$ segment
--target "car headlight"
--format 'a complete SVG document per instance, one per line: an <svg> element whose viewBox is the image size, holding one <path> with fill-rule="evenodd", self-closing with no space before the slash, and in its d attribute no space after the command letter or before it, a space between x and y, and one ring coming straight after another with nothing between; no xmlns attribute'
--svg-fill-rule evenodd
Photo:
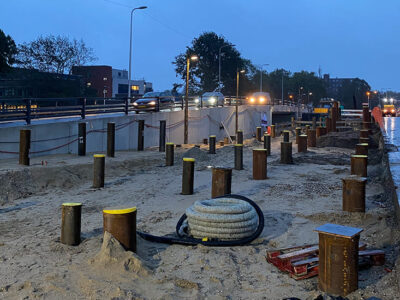
<svg viewBox="0 0 400 300"><path fill-rule="evenodd" d="M388 111L386 109L382 112L386 113Z"/></svg>
<svg viewBox="0 0 400 300"><path fill-rule="evenodd" d="M156 105L156 102L155 101L151 101L150 100L149 105Z"/></svg>
<svg viewBox="0 0 400 300"><path fill-rule="evenodd" d="M250 98L250 102L253 102L251 103L255 102L255 98Z"/></svg>
<svg viewBox="0 0 400 300"><path fill-rule="evenodd" d="M212 104L214 104L216 101L217 100L213 97L209 99L209 102Z"/></svg>
<svg viewBox="0 0 400 300"><path fill-rule="evenodd" d="M259 100L262 104L265 100L265 98L261 97L260 96Z"/></svg>
<svg viewBox="0 0 400 300"><path fill-rule="evenodd" d="M199 99L196 98L194 101L195 103L199 103Z"/></svg>
<svg viewBox="0 0 400 300"><path fill-rule="evenodd" d="M135 102L132 104L135 106L139 105Z"/></svg>
<svg viewBox="0 0 400 300"><path fill-rule="evenodd" d="M393 108L391 112L394 113L395 111Z"/></svg>

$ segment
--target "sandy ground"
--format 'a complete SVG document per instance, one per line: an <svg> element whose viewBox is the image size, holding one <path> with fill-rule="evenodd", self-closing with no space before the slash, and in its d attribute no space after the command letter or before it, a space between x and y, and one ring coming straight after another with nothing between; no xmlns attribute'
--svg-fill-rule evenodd
<svg viewBox="0 0 400 300"><path fill-rule="evenodd" d="M315 299L322 293L317 290L317 278L296 281L266 262L265 255L266 250L318 242L318 235L312 230L327 222L364 228L360 238L371 248L384 249L386 256L386 264L359 271L359 290L349 295L348 299L366 299L371 296L387 299L396 299L399 294L398 271L395 264L399 251L399 231L396 227L392 205L385 192L385 162L369 166L369 179L367 187L367 210L366 214L342 212L342 178L350 174L349 166L351 149L339 148L312 148L308 154L297 154L294 146L294 165L279 164L280 138L274 138L272 156L268 157L268 180L252 181L252 148L263 146L252 139L245 142L243 171L233 171L232 193L248 196L261 207L265 216L265 227L261 236L249 246L222 248L155 244L138 239L138 256L120 249L114 239L106 238L102 251L102 208L112 206L136 206L138 210L138 230L158 235L174 233L176 223L185 210L197 200L209 198L211 193L211 171L207 166L233 166L233 147L229 145L218 149L216 156L197 149L176 148L175 167L164 167L164 154L151 149L141 152L118 152L116 158L106 159L106 186L102 189L91 189L92 158L63 155L32 159L32 166L28 168L18 166L16 160L0 161L0 242L0 298L9 299L245 299L282 299L288 297L303 299ZM82 243L75 247L62 245L59 241L62 202L82 202ZM181 158L186 151L188 156L196 158L195 193L189 197L181 195ZM42 167L41 160L48 162Z"/></svg>

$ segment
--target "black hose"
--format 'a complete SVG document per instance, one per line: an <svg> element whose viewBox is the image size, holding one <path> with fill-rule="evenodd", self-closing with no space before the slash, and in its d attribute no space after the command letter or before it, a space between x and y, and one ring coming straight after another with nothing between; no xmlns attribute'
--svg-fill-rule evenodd
<svg viewBox="0 0 400 300"><path fill-rule="evenodd" d="M144 239L150 241L160 243L171 244L192 245L196 245L200 244L206 246L240 246L248 244L254 240L259 237L263 230L264 226L264 217L263 213L257 204L253 201L243 196L234 194L222 196L216 198L223 198L229 197L242 200L250 204L255 209L259 219L257 228L255 232L250 236L242 239L236 240L223 241L215 239L204 241L200 239L193 238L187 237L180 235L179 231L183 223L187 217L184 213L179 220L176 226L176 233L178 237L162 236L156 236L138 231L137 234Z"/></svg>

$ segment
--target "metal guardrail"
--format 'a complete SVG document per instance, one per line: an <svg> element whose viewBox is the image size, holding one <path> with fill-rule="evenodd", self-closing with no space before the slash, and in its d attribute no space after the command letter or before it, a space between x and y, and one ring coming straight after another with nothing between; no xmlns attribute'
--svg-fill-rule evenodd
<svg viewBox="0 0 400 300"><path fill-rule="evenodd" d="M143 112L148 111L145 109L138 109L133 106L133 102L140 98L123 99L119 98L32 98L30 99L0 99L0 122L24 120L29 125L32 120L47 118L72 117L80 116L83 120L89 115L95 115L113 113L123 113L127 115L131 112ZM171 97L170 103L166 105L162 104L159 98L153 110L151 107L149 110L158 111L162 109L169 109L173 110L185 108L185 101L184 97L175 98ZM223 105L228 106L243 105L247 104L252 105L258 105L256 104L248 103L246 97L225 96ZM202 96L188 98L188 107L193 107L202 108L206 106L215 106L213 105L205 105ZM285 100L275 99L266 105L284 105L297 106L295 103Z"/></svg>

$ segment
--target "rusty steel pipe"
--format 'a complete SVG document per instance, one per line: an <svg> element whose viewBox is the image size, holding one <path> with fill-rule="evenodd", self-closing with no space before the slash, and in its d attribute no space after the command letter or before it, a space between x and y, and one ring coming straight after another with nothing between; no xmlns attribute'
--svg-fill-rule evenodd
<svg viewBox="0 0 400 300"><path fill-rule="evenodd" d="M365 208L366 186L367 178L354 175L349 177L342 179L343 183L343 188L342 205L343 211L354 212L365 212Z"/></svg>
<svg viewBox="0 0 400 300"><path fill-rule="evenodd" d="M358 144L356 145L356 149L355 154L358 155L364 155L368 156L368 147L369 147L368 143L361 143L363 144Z"/></svg>
<svg viewBox="0 0 400 300"><path fill-rule="evenodd" d="M194 179L194 173L195 159L193 158L183 158L183 163L182 184L182 195L192 195L193 193Z"/></svg>
<svg viewBox="0 0 400 300"><path fill-rule="evenodd" d="M260 127L256 127L256 140L261 142L262 132L262 128Z"/></svg>
<svg viewBox="0 0 400 300"><path fill-rule="evenodd" d="M270 134L271 138L275 138L276 136L276 127L275 125L271 125L270 128Z"/></svg>
<svg viewBox="0 0 400 300"><path fill-rule="evenodd" d="M297 127L296 129L295 127L296 142L294 143L298 144L299 142L299 137L301 134L301 127Z"/></svg>
<svg viewBox="0 0 400 300"><path fill-rule="evenodd" d="M29 155L31 142L31 130L23 129L21 130L20 131L19 152L19 164L22 165L29 166L30 164L30 159Z"/></svg>
<svg viewBox="0 0 400 300"><path fill-rule="evenodd" d="M237 170L243 170L243 145L241 144L236 144L234 147L234 169Z"/></svg>
<svg viewBox="0 0 400 300"><path fill-rule="evenodd" d="M238 144L243 144L243 132L242 130L238 130L236 136L237 136L236 140Z"/></svg>
<svg viewBox="0 0 400 300"><path fill-rule="evenodd" d="M281 158L280 162L283 164L291 164L293 163L292 154L292 142L281 142Z"/></svg>
<svg viewBox="0 0 400 300"><path fill-rule="evenodd" d="M206 137L204 140L203 138L203 143L204 145L208 145L208 140Z"/></svg>
<svg viewBox="0 0 400 300"><path fill-rule="evenodd" d="M334 131L332 129L332 125L331 118L329 117L327 117L325 121L326 127L326 129L327 133Z"/></svg>
<svg viewBox="0 0 400 300"><path fill-rule="evenodd" d="M103 230L108 232L117 240L121 243L125 250L136 252L137 251L136 234L136 218L137 210L135 206L130 208L107 208L103 210Z"/></svg>
<svg viewBox="0 0 400 300"><path fill-rule="evenodd" d="M224 141L220 141L219 143L220 147L223 147L224 145Z"/></svg>
<svg viewBox="0 0 400 300"><path fill-rule="evenodd" d="M216 154L216 137L215 135L211 135L210 137L209 135L209 154Z"/></svg>
<svg viewBox="0 0 400 300"><path fill-rule="evenodd" d="M174 164L174 143L166 143L166 166L173 166Z"/></svg>
<svg viewBox="0 0 400 300"><path fill-rule="evenodd" d="M107 156L110 157L115 157L115 124L116 123L110 122L108 123L107 124Z"/></svg>
<svg viewBox="0 0 400 300"><path fill-rule="evenodd" d="M367 129L364 129L360 130L360 138L369 138L369 130Z"/></svg>
<svg viewBox="0 0 400 300"><path fill-rule="evenodd" d="M364 155L352 155L351 158L351 175L356 175L362 177L367 177L367 164L368 156Z"/></svg>
<svg viewBox="0 0 400 300"><path fill-rule="evenodd" d="M145 121L143 120L138 120L138 126L137 147L137 151L143 151L144 149L144 133Z"/></svg>
<svg viewBox="0 0 400 300"><path fill-rule="evenodd" d="M314 129L310 129L308 130L307 139L307 146L310 147L316 147L316 130Z"/></svg>
<svg viewBox="0 0 400 300"><path fill-rule="evenodd" d="M229 144L229 138L228 137L224 137L224 143L225 145Z"/></svg>
<svg viewBox="0 0 400 300"><path fill-rule="evenodd" d="M370 141L369 138L365 138L361 137L359 139L359 143L362 144L364 143L369 144Z"/></svg>
<svg viewBox="0 0 400 300"><path fill-rule="evenodd" d="M165 152L166 150L166 120L160 120L159 140L159 152Z"/></svg>
<svg viewBox="0 0 400 300"><path fill-rule="evenodd" d="M212 188L211 197L213 198L217 198L215 197L231 194L232 172L232 168L214 167L212 169Z"/></svg>
<svg viewBox="0 0 400 300"><path fill-rule="evenodd" d="M264 134L264 149L268 150L267 151L267 156L270 156L271 154L271 136L268 134Z"/></svg>
<svg viewBox="0 0 400 300"><path fill-rule="evenodd" d="M105 175L105 155L101 154L96 154L92 157L94 157L93 170L93 188L100 188L104 187Z"/></svg>
<svg viewBox="0 0 400 300"><path fill-rule="evenodd" d="M253 149L253 179L256 180L262 180L267 179L267 150L265 149Z"/></svg>
<svg viewBox="0 0 400 300"><path fill-rule="evenodd" d="M298 149L298 153L307 152L307 139L308 139L307 135L300 135L299 138Z"/></svg>
<svg viewBox="0 0 400 300"><path fill-rule="evenodd" d="M82 203L62 203L62 212L61 233L61 237L60 239L61 243L72 246L79 245L81 241L81 213Z"/></svg>
<svg viewBox="0 0 400 300"><path fill-rule="evenodd" d="M363 229L354 228L332 224L326 224L316 229L319 234L319 264L318 285L319 289L327 293L336 295L345 296L358 289L358 257L360 233ZM322 228L327 225L333 225L332 228L336 227L340 230L329 229L324 232Z"/></svg>
<svg viewBox="0 0 400 300"><path fill-rule="evenodd" d="M283 142L289 142L290 138L290 132L288 130L284 130L282 133L283 137Z"/></svg>
<svg viewBox="0 0 400 300"><path fill-rule="evenodd" d="M363 122L371 122L371 117L369 109L369 106L367 105L363 105Z"/></svg>
<svg viewBox="0 0 400 300"><path fill-rule="evenodd" d="M78 156L85 156L86 154L86 124L85 122L81 122L79 123L78 124Z"/></svg>

